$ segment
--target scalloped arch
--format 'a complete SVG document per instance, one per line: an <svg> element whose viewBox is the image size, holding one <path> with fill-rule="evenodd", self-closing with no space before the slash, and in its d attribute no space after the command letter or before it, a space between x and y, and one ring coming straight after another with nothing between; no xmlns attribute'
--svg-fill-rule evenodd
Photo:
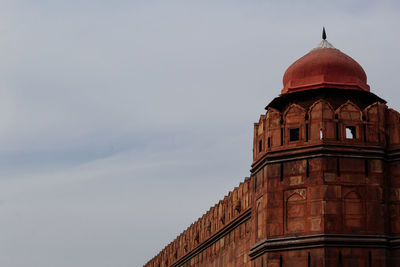
<svg viewBox="0 0 400 267"><path fill-rule="evenodd" d="M296 108L300 110L301 110L301 112L305 113L306 111L303 107L295 103L292 104L288 107L287 107L283 113L283 117L285 118L287 114L288 114L290 110Z"/></svg>
<svg viewBox="0 0 400 267"><path fill-rule="evenodd" d="M288 202L293 201L298 201L305 200L305 197L298 193L299 192L295 192L293 193L288 197L286 201Z"/></svg>
<svg viewBox="0 0 400 267"><path fill-rule="evenodd" d="M302 118L300 119L304 120L304 115L306 114L306 110L302 107L300 105L293 103L295 104L292 104L288 107L285 110L282 114L282 119L284 124L292 122L293 124L293 121L299 122L299 114L303 114L301 116Z"/></svg>
<svg viewBox="0 0 400 267"><path fill-rule="evenodd" d="M271 116L273 114L279 114L279 116L282 116L282 113L278 110L274 108L268 108L267 112L266 112L265 116L268 120L269 116Z"/></svg>
<svg viewBox="0 0 400 267"><path fill-rule="evenodd" d="M355 104L349 100L348 101L340 106L336 109L335 114L337 114L339 115L345 107L352 107L354 111L360 112L359 113L359 120L362 121L362 112L360 108Z"/></svg>
<svg viewBox="0 0 400 267"><path fill-rule="evenodd" d="M332 114L335 114L335 111L329 102L323 99L318 99L320 100L315 101L309 108L307 113L310 119L311 117L311 113L315 107L319 104L324 104L331 110Z"/></svg>

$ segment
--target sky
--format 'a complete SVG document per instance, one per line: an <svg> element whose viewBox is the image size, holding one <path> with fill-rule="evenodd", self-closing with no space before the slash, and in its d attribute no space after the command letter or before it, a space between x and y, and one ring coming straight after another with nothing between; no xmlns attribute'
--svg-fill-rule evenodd
<svg viewBox="0 0 400 267"><path fill-rule="evenodd" d="M329 42L359 62L366 72L371 91L388 101L390 107L400 110L398 82L400 29L400 5L394 1L266 1L256 0L207 1L179 0L161 1L108 1L102 0L38 1L0 0L0 266L17 267L63 267L78 266L115 267L142 266L249 175L252 153L252 128L268 103L281 92L283 73L290 64L316 46L321 41L321 29L325 26Z"/></svg>

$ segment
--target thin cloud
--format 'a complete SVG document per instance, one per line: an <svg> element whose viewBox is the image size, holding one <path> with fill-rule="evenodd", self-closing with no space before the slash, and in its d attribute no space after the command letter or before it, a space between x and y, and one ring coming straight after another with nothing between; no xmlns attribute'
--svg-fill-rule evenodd
<svg viewBox="0 0 400 267"><path fill-rule="evenodd" d="M366 71L371 90L386 99L391 107L399 110L398 93L394 88L400 58L398 51L399 36L393 33L399 26L397 2L345 1L330 3L319 1L288 3L280 1L223 1L219 2L157 1L50 1L3 1L0 17L0 58L0 227L7 230L0 237L0 266L140 266L153 256L230 190L248 175L252 156L252 125L264 111L263 107L281 92L283 73L290 64L318 44L322 26L327 27L328 39L332 44L358 61Z"/></svg>

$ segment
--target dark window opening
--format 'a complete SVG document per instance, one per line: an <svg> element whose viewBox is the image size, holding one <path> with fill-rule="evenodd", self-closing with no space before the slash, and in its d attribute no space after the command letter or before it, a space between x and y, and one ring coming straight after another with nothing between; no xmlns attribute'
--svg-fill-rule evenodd
<svg viewBox="0 0 400 267"><path fill-rule="evenodd" d="M368 177L369 173L369 171L368 160L365 160L365 176Z"/></svg>
<svg viewBox="0 0 400 267"><path fill-rule="evenodd" d="M310 176L309 169L309 160L306 160L306 177L309 177Z"/></svg>
<svg viewBox="0 0 400 267"><path fill-rule="evenodd" d="M309 139L309 125L307 124L305 125L306 137L305 135L306 139L305 137L307 143Z"/></svg>
<svg viewBox="0 0 400 267"><path fill-rule="evenodd" d="M346 126L346 139L355 139L356 137L356 127L354 126Z"/></svg>
<svg viewBox="0 0 400 267"><path fill-rule="evenodd" d="M324 139L323 138L323 131L321 127L320 132L320 140Z"/></svg>
<svg viewBox="0 0 400 267"><path fill-rule="evenodd" d="M284 130L285 129L281 128L281 147L283 145L284 137Z"/></svg>
<svg viewBox="0 0 400 267"><path fill-rule="evenodd" d="M342 255L341 251L339 251L338 258L338 266L342 267L343 266L342 261Z"/></svg>
<svg viewBox="0 0 400 267"><path fill-rule="evenodd" d="M272 147L271 146L271 137L268 137L268 148Z"/></svg>
<svg viewBox="0 0 400 267"><path fill-rule="evenodd" d="M284 266L283 265L283 262L282 255L280 255L279 264L280 267Z"/></svg>
<svg viewBox="0 0 400 267"><path fill-rule="evenodd" d="M305 114L305 119L306 121L309 120L309 115L307 114Z"/></svg>
<svg viewBox="0 0 400 267"><path fill-rule="evenodd" d="M369 267L372 267L372 254L370 250L368 256Z"/></svg>
<svg viewBox="0 0 400 267"><path fill-rule="evenodd" d="M283 163L281 163L280 166L280 181L283 181L283 177L284 173L283 174L284 168L283 167Z"/></svg>
<svg viewBox="0 0 400 267"><path fill-rule="evenodd" d="M337 167L336 165L337 171L337 176L340 176L340 161L338 157L337 159L337 163L336 161L337 165L336 163Z"/></svg>
<svg viewBox="0 0 400 267"><path fill-rule="evenodd" d="M263 151L262 150L262 140L260 140L259 143L259 152Z"/></svg>
<svg viewBox="0 0 400 267"><path fill-rule="evenodd" d="M340 124L336 123L336 138L337 142L339 139L339 125Z"/></svg>
<svg viewBox="0 0 400 267"><path fill-rule="evenodd" d="M311 265L311 257L310 252L308 252L308 256L307 267L310 267Z"/></svg>
<svg viewBox="0 0 400 267"><path fill-rule="evenodd" d="M295 129L290 129L290 141L298 141L299 139L299 128L293 128Z"/></svg>

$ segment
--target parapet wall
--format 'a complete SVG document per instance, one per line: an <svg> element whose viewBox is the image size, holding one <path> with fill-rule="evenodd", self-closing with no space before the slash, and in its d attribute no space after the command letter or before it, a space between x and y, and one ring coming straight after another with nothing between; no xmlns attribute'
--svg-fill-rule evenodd
<svg viewBox="0 0 400 267"><path fill-rule="evenodd" d="M350 101L348 101L335 108L327 101L322 99L316 101L309 106L303 107L297 104L292 104L282 111L277 110L270 107L265 115L260 116L259 122L254 124L253 161L253 166L269 152L285 149L294 149L303 146L307 146L330 143L336 145L363 145L385 147L388 145L392 147L399 147L400 143L399 124L398 113L392 110L388 109L386 105L378 102L372 104L363 109ZM355 136L349 137L347 131L351 129ZM387 136L391 137L387 141Z"/></svg>
<svg viewBox="0 0 400 267"><path fill-rule="evenodd" d="M221 248L229 245L224 242L225 238L233 239L237 241L246 235L240 233L231 235L235 228L240 227L245 220L244 215L250 215L249 211L251 208L252 199L251 178L246 178L242 183L232 191L189 227L172 242L166 246L163 250L146 264L145 267L159 267L176 266L179 261L179 266L195 261L200 254L203 258L202 252L206 251L204 257L212 258ZM251 227L249 223L246 228Z"/></svg>

